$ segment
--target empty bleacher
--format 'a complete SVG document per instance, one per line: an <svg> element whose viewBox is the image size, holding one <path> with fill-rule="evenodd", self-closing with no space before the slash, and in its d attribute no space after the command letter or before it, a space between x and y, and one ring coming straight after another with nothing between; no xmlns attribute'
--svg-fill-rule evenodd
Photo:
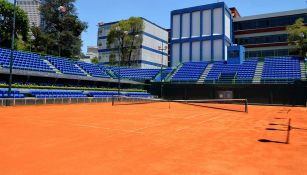
<svg viewBox="0 0 307 175"><path fill-rule="evenodd" d="M150 69L132 68L120 68L120 74L121 78L124 78L134 80L152 80L156 77L160 70L161 69ZM112 67L111 69L113 72L115 76L119 77L119 69L116 67Z"/></svg>
<svg viewBox="0 0 307 175"><path fill-rule="evenodd" d="M122 92L122 95L130 97L145 98L151 98L154 97L150 94L146 92Z"/></svg>
<svg viewBox="0 0 307 175"><path fill-rule="evenodd" d="M44 72L55 73L50 66L45 63L42 59L40 59L39 55L32 53L24 52L14 51L13 56L13 69L25 70L32 71L37 71ZM7 49L1 49L0 47L0 66L5 68L9 68L10 66L10 57L11 51Z"/></svg>
<svg viewBox="0 0 307 175"><path fill-rule="evenodd" d="M32 96L33 96L37 98L83 98L87 97L84 93L83 95L83 91L75 90L31 90L30 92Z"/></svg>
<svg viewBox="0 0 307 175"><path fill-rule="evenodd" d="M73 75L86 76L74 63L69 60L64 58L60 58L51 56L45 56L45 58L59 70L64 74L69 74Z"/></svg>
<svg viewBox="0 0 307 175"><path fill-rule="evenodd" d="M88 93L90 97L101 98L110 98L114 95L118 95L118 92L114 91L92 91Z"/></svg>
<svg viewBox="0 0 307 175"><path fill-rule="evenodd" d="M111 78L110 77L106 72L106 70L101 67L101 66L89 63L81 62L80 61L76 63L78 64L78 65L89 74L93 77L107 78Z"/></svg>
<svg viewBox="0 0 307 175"><path fill-rule="evenodd" d="M227 62L221 62L223 61L216 62L214 63L212 68L209 72L205 80L206 83L214 83L212 82L219 83L251 83L254 77L255 72L257 64L258 59L250 59L252 60L247 60L245 61L241 64L227 64Z"/></svg>
<svg viewBox="0 0 307 175"><path fill-rule="evenodd" d="M115 95L118 95L118 92L116 91L92 91L88 93L90 97L101 98L111 98ZM152 95L146 92L120 92L120 96L121 95L129 97L148 98L151 98L152 96Z"/></svg>
<svg viewBox="0 0 307 175"><path fill-rule="evenodd" d="M11 94L11 98L24 98L24 95L19 92L18 90L14 89L12 89ZM8 93L8 89L0 89L0 98L9 98Z"/></svg>
<svg viewBox="0 0 307 175"><path fill-rule="evenodd" d="M277 82L275 81L284 82L289 82L302 79L301 78L300 63L299 59L295 58L289 58L286 57L282 58L266 58L264 62L263 72L261 77L261 81L264 82Z"/></svg>
<svg viewBox="0 0 307 175"><path fill-rule="evenodd" d="M183 63L183 64L173 77L172 77L171 81L184 82L184 81L189 82L194 82L198 81L198 80L204 71L208 64L207 62L186 62L188 63Z"/></svg>

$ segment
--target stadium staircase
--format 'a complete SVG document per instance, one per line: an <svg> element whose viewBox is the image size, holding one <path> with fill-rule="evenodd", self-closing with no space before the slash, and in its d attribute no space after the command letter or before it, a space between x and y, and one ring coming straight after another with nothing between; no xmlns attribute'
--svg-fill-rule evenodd
<svg viewBox="0 0 307 175"><path fill-rule="evenodd" d="M300 61L301 75L301 79L303 80L307 80L306 78L307 70L307 62L306 64L304 60L302 60Z"/></svg>
<svg viewBox="0 0 307 175"><path fill-rule="evenodd" d="M218 82L220 84L234 84L236 80L237 73L235 72L231 73L233 72L228 72L230 73L221 73L219 77Z"/></svg>
<svg viewBox="0 0 307 175"><path fill-rule="evenodd" d="M184 64L180 63L165 79L165 82L170 82L173 77L180 69L183 65Z"/></svg>
<svg viewBox="0 0 307 175"><path fill-rule="evenodd" d="M212 69L213 65L214 64L209 64L204 71L197 83L200 84L204 84L205 82L205 80L210 70Z"/></svg>
<svg viewBox="0 0 307 175"><path fill-rule="evenodd" d="M48 66L52 68L52 70L56 72L58 74L62 74L61 71L60 71L46 59L43 57L40 58L48 65Z"/></svg>
<svg viewBox="0 0 307 175"><path fill-rule="evenodd" d="M111 78L116 79L117 79L117 76L109 69L107 69L106 72Z"/></svg>
<svg viewBox="0 0 307 175"><path fill-rule="evenodd" d="M258 61L255 73L253 80L252 84L253 83L261 83L261 77L263 70L264 62L262 61Z"/></svg>
<svg viewBox="0 0 307 175"><path fill-rule="evenodd" d="M88 77L91 77L91 75L83 69L77 64L73 64L77 66L76 67Z"/></svg>

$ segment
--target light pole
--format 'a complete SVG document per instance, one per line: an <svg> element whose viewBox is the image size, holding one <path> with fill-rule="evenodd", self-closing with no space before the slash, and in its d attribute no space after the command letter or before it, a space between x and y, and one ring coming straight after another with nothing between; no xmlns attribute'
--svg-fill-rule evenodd
<svg viewBox="0 0 307 175"><path fill-rule="evenodd" d="M11 98L12 86L12 74L13 62L13 58L15 42L15 35L16 19L16 0L14 0L14 4L13 21L12 28L13 28L12 32L11 49L10 58L9 77L9 81L8 94L8 98ZM9 105L7 102L7 106Z"/></svg>
<svg viewBox="0 0 307 175"><path fill-rule="evenodd" d="M59 15L59 19L61 22L63 18L63 14L66 13L66 7L62 6L60 6L58 7ZM58 55L60 58L61 54L60 39L60 31L57 32L58 36Z"/></svg>
<svg viewBox="0 0 307 175"><path fill-rule="evenodd" d="M301 44L300 53L301 51L301 56L305 57L307 55L303 55L303 44L305 37L305 35L302 31L299 35L302 40L302 43L299 44Z"/></svg>
<svg viewBox="0 0 307 175"><path fill-rule="evenodd" d="M163 96L163 82L162 78L163 68L163 55L165 50L166 52L168 48L167 46L163 46L164 44L162 41L162 46L159 46L158 49L159 50L161 51L161 62L160 77L160 91L161 95L160 93L161 99Z"/></svg>
<svg viewBox="0 0 307 175"><path fill-rule="evenodd" d="M120 27L116 27L116 29L115 29L120 35L120 36L118 40L118 96L120 95L121 83L121 67L120 69L121 63L121 50L124 44L123 44L125 36L129 34L128 33L127 31L122 31Z"/></svg>

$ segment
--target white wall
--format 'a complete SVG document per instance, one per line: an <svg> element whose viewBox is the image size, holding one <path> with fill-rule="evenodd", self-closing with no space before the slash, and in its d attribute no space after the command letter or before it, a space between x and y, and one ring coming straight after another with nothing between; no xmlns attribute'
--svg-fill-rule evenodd
<svg viewBox="0 0 307 175"><path fill-rule="evenodd" d="M154 63L161 64L162 62L162 55L158 53L153 52L143 49L142 50L142 60L148 61ZM166 65L167 65L168 61L168 57L164 55L163 56L163 64ZM155 65L154 67L156 67Z"/></svg>
<svg viewBox="0 0 307 175"><path fill-rule="evenodd" d="M202 35L205 36L210 36L211 34L211 24L212 26L211 17L211 10L207 10L203 11L203 22L202 20L203 26L203 30Z"/></svg>
<svg viewBox="0 0 307 175"><path fill-rule="evenodd" d="M196 11L198 12L193 12L192 15L192 37L199 37L200 35L200 11Z"/></svg>
<svg viewBox="0 0 307 175"><path fill-rule="evenodd" d="M149 47L153 49L158 50L160 45L161 46L162 46L162 42L152 38L145 35L143 35L143 40L142 45L145 46ZM163 46L168 45L165 43L163 43ZM164 52L167 53L167 51Z"/></svg>
<svg viewBox="0 0 307 175"><path fill-rule="evenodd" d="M180 54L180 44L178 43L176 43L172 45L172 66L177 66L179 64Z"/></svg>
<svg viewBox="0 0 307 175"><path fill-rule="evenodd" d="M192 60L193 62L197 62L200 61L200 42L196 41L198 42L192 42Z"/></svg>
<svg viewBox="0 0 307 175"><path fill-rule="evenodd" d="M144 32L148 33L165 41L168 41L168 32L153 24L149 22L144 20ZM142 55L140 59L148 61L154 63L161 64L161 53L154 52L143 49L142 50ZM151 37L144 35L143 36L143 41L142 45L148 47L157 51L159 50L159 46L162 46L162 41L160 41ZM163 56L163 63L164 65L168 65L168 58L167 56ZM168 44L163 42L163 47L166 46L168 46ZM168 50L165 50L164 53L168 54Z"/></svg>
<svg viewBox="0 0 307 175"><path fill-rule="evenodd" d="M213 49L214 53L214 61L222 61L223 59L223 55L224 49L223 42L220 38L219 40L214 40L214 45Z"/></svg>
<svg viewBox="0 0 307 175"><path fill-rule="evenodd" d="M221 8L217 8L213 10L213 12L214 18L213 16L214 23L213 21L214 27L213 27L214 29L213 34L216 35L222 35L223 33L223 9Z"/></svg>
<svg viewBox="0 0 307 175"><path fill-rule="evenodd" d="M166 41L168 41L168 32L166 30L162 29L159 27L145 20L144 21L144 32L148 33L162 39Z"/></svg>
<svg viewBox="0 0 307 175"><path fill-rule="evenodd" d="M231 21L230 16L226 11L225 14L225 34L230 40L231 38Z"/></svg>
<svg viewBox="0 0 307 175"><path fill-rule="evenodd" d="M190 13L186 13L182 15L182 38L189 38L190 36Z"/></svg>
<svg viewBox="0 0 307 175"><path fill-rule="evenodd" d="M203 61L211 61L211 41L209 40L205 41L203 41L202 49L202 53Z"/></svg>
<svg viewBox="0 0 307 175"><path fill-rule="evenodd" d="M172 26L173 24L172 33L172 39L176 39L180 38L180 15L174 15L173 18L173 22Z"/></svg>
<svg viewBox="0 0 307 175"><path fill-rule="evenodd" d="M190 43L188 42L184 43L182 45L182 62L184 63L185 62L189 62L190 60Z"/></svg>

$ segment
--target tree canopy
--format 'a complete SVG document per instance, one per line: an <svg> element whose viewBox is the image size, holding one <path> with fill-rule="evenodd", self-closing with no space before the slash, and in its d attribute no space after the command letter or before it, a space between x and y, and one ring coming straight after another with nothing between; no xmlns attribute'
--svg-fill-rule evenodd
<svg viewBox="0 0 307 175"><path fill-rule="evenodd" d="M119 58L120 58L123 65L126 65L131 66L134 61L136 61L137 56L139 53L140 48L143 40L142 35L143 30L144 28L143 19L138 17L132 17L127 20L122 20L119 22L113 25L112 26L108 34L107 39L107 46L112 52L109 59L111 63L116 60L115 59L115 54L119 54Z"/></svg>
<svg viewBox="0 0 307 175"><path fill-rule="evenodd" d="M81 36L82 32L87 29L87 24L79 19L77 13L76 14L75 0L44 0L40 8L43 24L39 27L33 27L32 31L34 38L32 42L34 51L41 52L48 54L57 55L63 57L69 57L71 58L76 57L80 54L82 43Z"/></svg>
<svg viewBox="0 0 307 175"><path fill-rule="evenodd" d="M14 5L6 0L0 0L0 17L1 15L0 19L0 47L9 48L11 47L12 32L13 28L12 27L13 21L13 17ZM21 8L17 7L16 10L16 30L15 34L16 38L15 42L15 46L19 49L18 46L20 42L26 42L28 41L29 29L29 22L28 18L26 14Z"/></svg>
<svg viewBox="0 0 307 175"><path fill-rule="evenodd" d="M288 41L289 45L294 46L295 52L299 54L299 56L305 57L307 52L307 28L304 24L304 19L301 18L297 20L296 21L293 25L287 27L288 37Z"/></svg>

